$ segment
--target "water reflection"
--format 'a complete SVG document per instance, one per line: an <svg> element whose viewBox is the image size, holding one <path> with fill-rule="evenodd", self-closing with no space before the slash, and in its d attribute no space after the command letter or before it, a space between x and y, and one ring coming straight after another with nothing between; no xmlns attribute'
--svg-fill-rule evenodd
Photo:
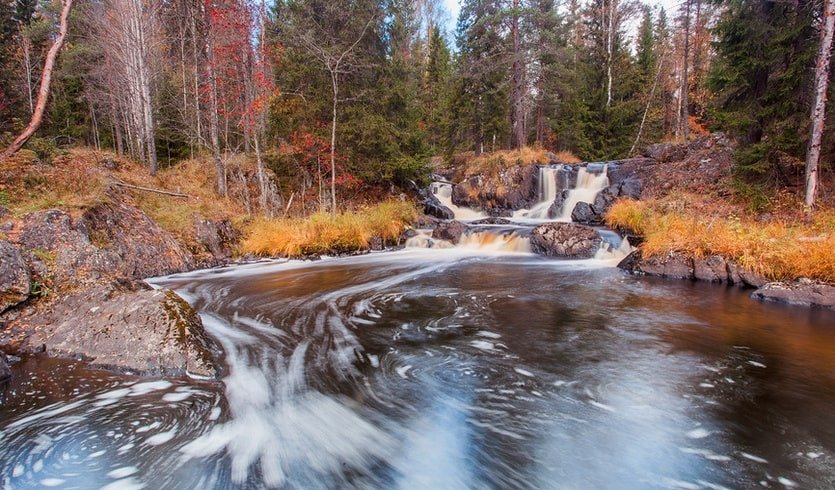
<svg viewBox="0 0 835 490"><path fill-rule="evenodd" d="M221 389L162 381L142 381L80 370L41 369L33 359L17 367L18 380L38 375L28 386L19 386L0 409L0 472L15 488L54 484L79 488L114 483L160 487L417 488L645 488L832 487L833 480L835 376L831 370L835 354L835 313L755 303L738 290L709 285L631 277L595 261L558 262L525 255L501 256L449 250L399 252L309 263L288 262L182 275L158 281L177 290L200 310L207 328L223 345L230 371Z"/></svg>

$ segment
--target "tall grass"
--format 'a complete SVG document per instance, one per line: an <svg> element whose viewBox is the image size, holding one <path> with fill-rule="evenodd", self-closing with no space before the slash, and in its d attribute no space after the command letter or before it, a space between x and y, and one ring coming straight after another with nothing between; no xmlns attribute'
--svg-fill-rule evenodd
<svg viewBox="0 0 835 490"><path fill-rule="evenodd" d="M661 256L673 251L697 258L719 255L771 280L789 280L804 277L831 283L835 282L835 211L821 211L812 224L777 221L767 223L731 216L710 216L683 209L669 209L663 202L620 200L613 205L606 218L607 224L611 227L629 230L645 238L640 250L646 256Z"/></svg>
<svg viewBox="0 0 835 490"><path fill-rule="evenodd" d="M378 237L389 243L396 241L409 223L417 217L417 211L411 203L399 201L386 201L377 205L354 212L348 212L335 215L318 213L306 218L291 218L274 220L258 219L249 226L247 236L242 245L242 252L265 256L274 256L297 257L315 254L338 253L369 249L371 238Z"/></svg>

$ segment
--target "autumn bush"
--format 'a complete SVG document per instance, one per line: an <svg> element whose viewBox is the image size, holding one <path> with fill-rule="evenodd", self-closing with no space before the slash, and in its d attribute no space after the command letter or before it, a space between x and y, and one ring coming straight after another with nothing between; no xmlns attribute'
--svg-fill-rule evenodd
<svg viewBox="0 0 835 490"><path fill-rule="evenodd" d="M544 149L532 147L525 147L518 150L501 150L476 156L471 153L457 160L462 168L458 172L465 178L476 175L496 175L502 170L510 166L519 165L547 164L549 160L548 152Z"/></svg>
<svg viewBox="0 0 835 490"><path fill-rule="evenodd" d="M835 284L835 211L825 210L819 212L813 223L776 219L763 223L751 217L721 216L699 213L696 209L678 208L662 200L650 201L620 200L613 205L606 218L607 226L627 230L644 237L641 249L645 256L662 256L670 252L677 252L697 258L718 255L730 260L771 280L789 280L803 277Z"/></svg>
<svg viewBox="0 0 835 490"><path fill-rule="evenodd" d="M241 246L242 252L265 256L299 257L308 255L346 252L369 249L371 238L378 237L389 243L396 241L409 223L413 222L418 212L410 202L390 200L356 211L337 214L317 213L306 218L290 218L274 220L258 219L248 226L247 235Z"/></svg>

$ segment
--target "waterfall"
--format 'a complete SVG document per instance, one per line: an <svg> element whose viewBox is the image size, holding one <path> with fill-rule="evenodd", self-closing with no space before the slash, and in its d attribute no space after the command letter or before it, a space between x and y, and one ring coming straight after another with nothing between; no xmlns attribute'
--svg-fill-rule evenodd
<svg viewBox="0 0 835 490"><path fill-rule="evenodd" d="M539 184L538 193L538 201L530 210L524 209L514 212L513 218L545 219L549 219L549 211L557 196L558 191L557 178L562 166L555 167L540 167L538 175Z"/></svg>
<svg viewBox="0 0 835 490"><path fill-rule="evenodd" d="M577 183L573 189L569 191L560 213L558 220L568 222L572 221L572 213L576 205L580 202L593 203L599 192L609 185L608 173L608 166L604 165L601 174L590 173L587 168L580 168L578 174Z"/></svg>
<svg viewBox="0 0 835 490"><path fill-rule="evenodd" d="M486 218L488 214L465 207L459 207L452 202L452 185L447 183L437 182L433 182L431 186L431 191L442 205L450 209L453 213L456 220L474 220Z"/></svg>
<svg viewBox="0 0 835 490"><path fill-rule="evenodd" d="M458 243L454 244L445 240L431 238L431 230L419 230L417 235L408 239L405 244L406 248L454 249L465 250L474 250L486 252L525 253L531 253L530 241L528 237L520 235L513 231L504 230L487 230L469 231L461 236Z"/></svg>

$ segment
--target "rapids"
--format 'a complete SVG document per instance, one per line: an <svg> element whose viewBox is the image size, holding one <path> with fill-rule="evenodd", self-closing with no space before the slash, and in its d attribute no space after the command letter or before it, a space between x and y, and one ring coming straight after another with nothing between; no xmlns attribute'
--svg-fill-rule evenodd
<svg viewBox="0 0 835 490"><path fill-rule="evenodd" d="M144 379L89 370L73 362L31 357L14 364L14 380L0 404L0 488L619 488L831 488L835 483L835 329L835 313L756 303L742 290L722 286L630 276L601 260L557 261L523 253L460 247L445 249L409 249L348 258L252 264L154 279L154 285L173 288L199 310L209 332L224 346L227 371L222 383Z"/></svg>

